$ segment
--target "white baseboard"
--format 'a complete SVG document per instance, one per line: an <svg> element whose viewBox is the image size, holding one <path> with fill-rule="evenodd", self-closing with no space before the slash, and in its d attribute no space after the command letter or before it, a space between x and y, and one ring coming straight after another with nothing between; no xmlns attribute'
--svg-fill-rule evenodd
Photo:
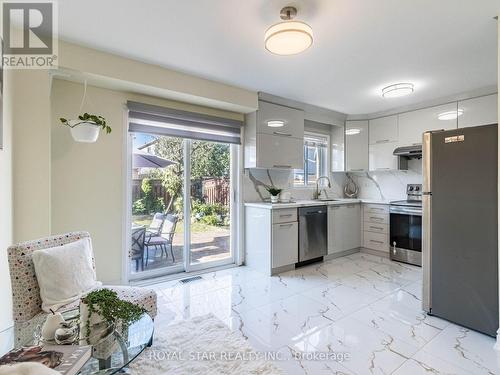
<svg viewBox="0 0 500 375"><path fill-rule="evenodd" d="M338 258L342 257L356 253L360 252L360 248L355 248L353 249L347 250L336 253L326 255L325 257L324 255L324 260L329 260Z"/></svg>
<svg viewBox="0 0 500 375"><path fill-rule="evenodd" d="M360 248L360 252L368 254L385 258L389 259L390 257L389 253L387 252L376 250L375 250L362 247Z"/></svg>

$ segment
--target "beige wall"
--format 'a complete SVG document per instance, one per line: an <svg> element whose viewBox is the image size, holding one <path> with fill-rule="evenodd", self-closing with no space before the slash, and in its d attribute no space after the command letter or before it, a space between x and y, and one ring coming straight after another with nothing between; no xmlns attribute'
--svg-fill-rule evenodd
<svg viewBox="0 0 500 375"><path fill-rule="evenodd" d="M58 121L60 117L71 117L78 113L84 85L67 81L53 80L51 102L52 104L51 189L52 233L59 233L78 230L85 230L91 233L95 252L98 277L104 282L120 282L122 278L122 264L125 233L123 224L126 213L124 206L125 196L124 185L126 170L124 169L127 131L125 116L127 100L132 100L238 119L244 119L241 114L233 113L129 93L89 86L83 111L96 113L105 117L113 130L110 135L101 134L97 142L93 144L85 144L74 142L68 129L60 125Z"/></svg>
<svg viewBox="0 0 500 375"><path fill-rule="evenodd" d="M251 112L257 109L257 93L252 91L157 66L148 64L107 53L60 41L59 48L59 67L66 73L84 76L96 86L102 86L116 90L133 92L160 97L172 100L192 103L198 105L243 113Z"/></svg>
<svg viewBox="0 0 500 375"><path fill-rule="evenodd" d="M12 102L13 145L13 164L14 242L26 241L46 236L50 233L50 95L50 78L47 70L17 70L12 72L12 84L9 92Z"/></svg>
<svg viewBox="0 0 500 375"><path fill-rule="evenodd" d="M54 79L52 89L52 110L51 133L52 142L51 155L51 168L52 233L64 233L70 231L86 230L91 233L96 259L96 265L99 279L104 282L121 282L121 251L123 243L122 223L123 219L123 187L122 152L125 133L124 112L125 94L89 87L87 104L82 110L97 113L106 118L113 130L110 135L101 134L99 141L93 144L78 143L73 141L68 128L61 126L58 120L60 117L73 118L78 112L83 90L82 85Z"/></svg>
<svg viewBox="0 0 500 375"><path fill-rule="evenodd" d="M12 325L11 302L11 292L6 249L12 242L13 230L12 201L12 128L11 109L12 103L10 95L6 95L11 88L12 81L10 72L4 72L3 105L3 150L0 150L0 179L1 183L0 190L0 299L2 306L0 310L0 354L8 348L1 348L2 336L1 332Z"/></svg>

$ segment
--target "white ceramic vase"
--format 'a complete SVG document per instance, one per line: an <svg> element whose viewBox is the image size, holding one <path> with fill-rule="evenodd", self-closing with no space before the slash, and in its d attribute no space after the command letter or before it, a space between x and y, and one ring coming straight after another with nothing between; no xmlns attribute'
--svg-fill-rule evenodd
<svg viewBox="0 0 500 375"><path fill-rule="evenodd" d="M70 128L73 139L77 142L89 143L93 143L97 141L100 131L101 127L93 122L84 122ZM71 120L70 124L77 121L75 120Z"/></svg>

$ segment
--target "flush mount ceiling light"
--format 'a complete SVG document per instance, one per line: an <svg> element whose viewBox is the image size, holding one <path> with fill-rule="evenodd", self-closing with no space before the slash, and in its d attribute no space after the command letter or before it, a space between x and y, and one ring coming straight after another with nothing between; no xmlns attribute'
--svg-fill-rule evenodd
<svg viewBox="0 0 500 375"><path fill-rule="evenodd" d="M282 55L292 55L300 53L307 49L312 45L313 39L312 27L303 22L292 19L297 15L297 8L289 6L283 8L280 13L280 18L285 21L273 25L265 32L265 48L273 54Z"/></svg>
<svg viewBox="0 0 500 375"><path fill-rule="evenodd" d="M267 126L270 127L283 127L284 125L284 121L278 120L271 120L267 122Z"/></svg>
<svg viewBox="0 0 500 375"><path fill-rule="evenodd" d="M411 83L397 83L399 84L394 84L386 87L382 89L382 96L385 98L392 98L404 96L408 95L414 92L414 85Z"/></svg>
<svg viewBox="0 0 500 375"><path fill-rule="evenodd" d="M451 111L449 111L438 114L438 119L443 121L448 120L453 120L458 118L458 117L463 115L464 111L464 110L459 108L459 109Z"/></svg>
<svg viewBox="0 0 500 375"><path fill-rule="evenodd" d="M351 128L353 129L347 129L345 132L346 135L355 135L360 134L361 130L356 128Z"/></svg>

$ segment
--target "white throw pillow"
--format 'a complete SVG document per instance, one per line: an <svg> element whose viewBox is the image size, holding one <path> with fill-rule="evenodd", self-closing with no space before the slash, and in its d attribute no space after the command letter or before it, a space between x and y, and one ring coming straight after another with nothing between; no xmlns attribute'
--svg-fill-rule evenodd
<svg viewBox="0 0 500 375"><path fill-rule="evenodd" d="M40 294L42 301L42 309L48 313L51 309L55 311L62 306L77 300L86 293L100 286L102 284L96 280L96 275L92 265L92 259L93 253L90 238L83 238L74 242L60 246L34 251L32 256L36 274L40 290Z"/></svg>

